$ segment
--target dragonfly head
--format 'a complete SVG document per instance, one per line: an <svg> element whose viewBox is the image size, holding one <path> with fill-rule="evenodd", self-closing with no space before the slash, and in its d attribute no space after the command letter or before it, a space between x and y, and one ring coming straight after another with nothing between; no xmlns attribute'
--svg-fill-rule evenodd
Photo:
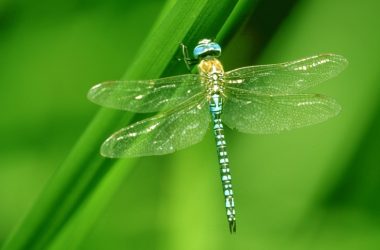
<svg viewBox="0 0 380 250"><path fill-rule="evenodd" d="M218 57L221 55L221 48L219 44L210 40L211 39L202 39L202 40L198 42L198 44L194 49L193 54L195 59L201 59L207 57L207 56Z"/></svg>

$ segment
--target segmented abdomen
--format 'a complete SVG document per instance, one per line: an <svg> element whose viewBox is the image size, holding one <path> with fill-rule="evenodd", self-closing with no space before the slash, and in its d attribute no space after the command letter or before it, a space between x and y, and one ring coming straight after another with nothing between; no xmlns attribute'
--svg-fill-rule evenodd
<svg viewBox="0 0 380 250"><path fill-rule="evenodd" d="M210 111L212 115L214 125L213 129L216 141L217 151L220 169L223 191L225 199L225 204L227 217L229 224L229 228L231 233L236 231L236 223L235 212L234 201L229 164L226 141L225 142L223 126L221 119L222 107L222 97L218 94L213 94L210 99L209 106L210 104Z"/></svg>

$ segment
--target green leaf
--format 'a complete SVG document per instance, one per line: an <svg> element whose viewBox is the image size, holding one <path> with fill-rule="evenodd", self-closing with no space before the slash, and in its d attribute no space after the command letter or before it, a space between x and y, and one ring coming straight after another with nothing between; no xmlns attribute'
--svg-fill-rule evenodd
<svg viewBox="0 0 380 250"><path fill-rule="evenodd" d="M40 249L50 247L57 249L67 249L68 243L72 244L70 249L78 245L108 201L125 177L137 163L137 159L113 160L102 158L99 154L100 145L108 135L122 125L126 125L132 118L132 114L105 109L101 109L79 140L65 161L52 178L29 213L7 242L3 249ZM216 37L238 1L226 0L183 0L181 1L170 1L158 19L151 33L141 47L138 55L132 66L127 71L124 78L133 79L140 79L155 78L165 75L171 75L185 70L183 63L178 63L179 51L179 45L182 41L191 48L199 39ZM228 24L224 31L232 29L232 25ZM241 15L236 13L233 20L237 24L236 17ZM81 230L78 229L78 225L82 225ZM242 1L245 5L248 1Z"/></svg>

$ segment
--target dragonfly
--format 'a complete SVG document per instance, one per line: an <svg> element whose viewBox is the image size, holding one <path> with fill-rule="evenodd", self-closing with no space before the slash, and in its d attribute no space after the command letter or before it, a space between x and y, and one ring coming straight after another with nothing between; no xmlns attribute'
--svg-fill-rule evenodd
<svg viewBox="0 0 380 250"><path fill-rule="evenodd" d="M169 154L200 142L204 137L212 120L212 129L215 139L226 212L230 233L236 232L236 216L231 174L223 124L244 133L255 134L267 134L276 133L319 123L337 115L342 107L332 98L319 94L308 94L302 92L339 74L346 66L348 62L343 56L334 54L323 54L284 63L243 67L226 72L218 58L221 54L221 46L216 42L209 39L202 39L193 50L193 60L188 56L187 47L183 47L185 61L189 66L192 60L197 63L198 74L188 74L150 80L124 80L103 82L92 87L87 94L90 101L105 107L139 113L159 112L157 114L120 129L103 142L100 151L102 156L112 158L136 157Z"/></svg>

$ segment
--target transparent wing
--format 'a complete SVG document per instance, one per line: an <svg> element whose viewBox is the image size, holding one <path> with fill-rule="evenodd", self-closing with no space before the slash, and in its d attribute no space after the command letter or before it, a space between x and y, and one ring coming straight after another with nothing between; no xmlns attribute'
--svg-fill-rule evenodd
<svg viewBox="0 0 380 250"><path fill-rule="evenodd" d="M340 73L346 66L348 62L343 56L331 54L324 54L289 62L270 65L264 65L245 67L230 71L225 74L226 88L234 88L254 92L257 94L278 94L297 93L320 83Z"/></svg>
<svg viewBox="0 0 380 250"><path fill-rule="evenodd" d="M115 158L132 157L167 154L188 147L201 141L206 133L210 120L210 116L204 95L200 94L192 98L178 107L150 118L140 121L118 131L109 137L103 144L101 148L101 154L106 157Z"/></svg>
<svg viewBox="0 0 380 250"><path fill-rule="evenodd" d="M98 84L92 87L88 93L88 99L95 103L106 107L124 110L141 113L146 113L160 111L166 109L171 109L191 97L205 90L205 88L201 83L197 74L188 74L187 75L183 75L164 78L153 80L123 81L111 81Z"/></svg>
<svg viewBox="0 0 380 250"><path fill-rule="evenodd" d="M260 134L277 133L283 131L306 126L322 122L338 114L341 108L334 99L318 94L306 94L284 95L273 96L265 95L252 95L252 93L242 91L238 94L236 93L229 95L223 108L222 121L231 128L235 128L240 131L246 133Z"/></svg>

